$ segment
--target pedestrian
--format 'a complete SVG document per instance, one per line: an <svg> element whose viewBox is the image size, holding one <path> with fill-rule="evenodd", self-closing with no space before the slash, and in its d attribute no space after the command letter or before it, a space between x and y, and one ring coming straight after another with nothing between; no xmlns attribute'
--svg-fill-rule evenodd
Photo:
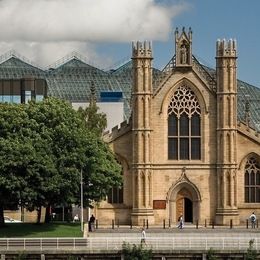
<svg viewBox="0 0 260 260"><path fill-rule="evenodd" d="M94 215L92 213L92 215L89 220L89 231L92 232L94 231L95 219Z"/></svg>
<svg viewBox="0 0 260 260"><path fill-rule="evenodd" d="M179 223L178 227L179 229L183 229L183 215L181 214L178 219Z"/></svg>
<svg viewBox="0 0 260 260"><path fill-rule="evenodd" d="M79 217L78 214L76 214L73 219L73 222L78 222L79 221Z"/></svg>
<svg viewBox="0 0 260 260"><path fill-rule="evenodd" d="M250 214L251 227L254 228L256 227L256 216L253 211L251 215Z"/></svg>
<svg viewBox="0 0 260 260"><path fill-rule="evenodd" d="M141 245L146 245L146 233L144 228L142 228L141 237Z"/></svg>

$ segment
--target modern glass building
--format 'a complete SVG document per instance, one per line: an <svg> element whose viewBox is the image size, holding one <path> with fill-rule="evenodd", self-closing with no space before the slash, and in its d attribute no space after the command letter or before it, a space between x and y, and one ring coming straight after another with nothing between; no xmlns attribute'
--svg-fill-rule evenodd
<svg viewBox="0 0 260 260"><path fill-rule="evenodd" d="M31 99L40 100L46 96L52 96L66 100L73 104L88 103L91 96L91 85L95 87L97 102L111 102L111 104L117 102L123 102L123 119L129 119L131 112L132 70L132 61L129 60L117 67L108 71L100 69L88 64L89 62L82 56L74 52L45 69L35 64L24 57L13 51L0 56L0 102L26 102ZM247 110L250 110L250 125L260 131L260 89L245 82L238 80L238 117L239 121L243 121L247 120ZM154 88L164 79L168 69L172 66L173 59L171 59L164 69L160 70L153 68L153 84ZM197 65L204 73L210 75L214 80L215 76L215 70L202 65L196 60Z"/></svg>

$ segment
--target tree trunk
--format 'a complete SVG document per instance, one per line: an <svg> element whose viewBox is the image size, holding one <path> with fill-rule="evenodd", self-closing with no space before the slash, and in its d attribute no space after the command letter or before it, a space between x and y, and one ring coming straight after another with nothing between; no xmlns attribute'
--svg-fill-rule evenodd
<svg viewBox="0 0 260 260"><path fill-rule="evenodd" d="M40 207L38 208L37 209L37 224L40 224L41 218L41 212L42 208Z"/></svg>
<svg viewBox="0 0 260 260"><path fill-rule="evenodd" d="M4 208L2 204L0 204L0 227L4 226L5 222L4 221Z"/></svg>

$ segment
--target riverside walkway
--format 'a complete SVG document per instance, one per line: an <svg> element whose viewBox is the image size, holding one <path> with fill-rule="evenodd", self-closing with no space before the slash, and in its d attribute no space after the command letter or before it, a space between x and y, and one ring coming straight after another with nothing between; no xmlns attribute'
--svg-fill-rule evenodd
<svg viewBox="0 0 260 260"><path fill-rule="evenodd" d="M173 228L169 228L165 229L153 227L146 229L146 246L151 248L154 250L169 250L173 251L194 250L208 250L211 248L215 250L228 251L246 250L249 246L249 241L252 240L255 249L260 251L260 229L253 229L242 227L233 227L232 229L228 227L213 227L215 229L202 227L197 228L193 225L186 225L183 229ZM100 228L94 232L88 233L89 246L93 251L98 250L119 250L124 242L132 244L140 244L141 238L141 228L134 227L130 229L126 227L122 227L113 229Z"/></svg>
<svg viewBox="0 0 260 260"><path fill-rule="evenodd" d="M213 227L215 228L199 226L187 225L182 230L175 227L169 228L151 227L146 230L146 243L145 247L152 250L154 255L158 257L157 259L205 259L209 250L214 250L220 257L227 256L231 259L243 259L246 252L249 247L249 241L253 241L253 248L260 254L260 229L253 229L242 227ZM71 254L77 257L77 259L121 259L120 254L123 243L126 243L139 245L141 241L141 227L136 227L122 226L118 228L100 227L93 232L87 233L84 238L0 238L0 249L1 259L6 259L7 256L19 252L25 252L29 255L40 254L40 258L31 258L34 259L57 259L54 255L65 256Z"/></svg>

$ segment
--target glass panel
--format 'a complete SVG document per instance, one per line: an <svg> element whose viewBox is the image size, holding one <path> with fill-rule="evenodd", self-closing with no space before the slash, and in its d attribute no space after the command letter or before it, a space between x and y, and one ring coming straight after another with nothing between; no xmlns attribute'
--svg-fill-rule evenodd
<svg viewBox="0 0 260 260"><path fill-rule="evenodd" d="M25 103L29 103L27 102L31 100L31 91L25 91Z"/></svg>
<svg viewBox="0 0 260 260"><path fill-rule="evenodd" d="M172 114L168 117L168 136L176 136L178 135L177 126L177 121L178 123L176 115Z"/></svg>
<svg viewBox="0 0 260 260"><path fill-rule="evenodd" d="M117 203L118 199L118 189L117 188L113 188L113 203Z"/></svg>
<svg viewBox="0 0 260 260"><path fill-rule="evenodd" d="M254 203L255 201L255 189L256 188L252 187L250 189L250 201L248 201Z"/></svg>
<svg viewBox="0 0 260 260"><path fill-rule="evenodd" d="M3 95L0 95L0 102L3 102Z"/></svg>
<svg viewBox="0 0 260 260"><path fill-rule="evenodd" d="M189 158L189 139L187 138L181 138L180 141L180 159L183 160L188 160Z"/></svg>
<svg viewBox="0 0 260 260"><path fill-rule="evenodd" d="M3 84L3 94L9 96L11 95L11 87L10 89L11 86L10 81L4 81Z"/></svg>
<svg viewBox="0 0 260 260"><path fill-rule="evenodd" d="M245 189L245 202L249 202L249 189L247 186Z"/></svg>
<svg viewBox="0 0 260 260"><path fill-rule="evenodd" d="M189 136L189 119L188 117L185 113L181 115L180 120L180 136Z"/></svg>
<svg viewBox="0 0 260 260"><path fill-rule="evenodd" d="M178 147L177 138L168 138L168 159L173 159L177 160L178 158Z"/></svg>
<svg viewBox="0 0 260 260"><path fill-rule="evenodd" d="M44 96L42 95L36 95L36 102L39 102L43 100Z"/></svg>
<svg viewBox="0 0 260 260"><path fill-rule="evenodd" d="M13 86L13 92L12 94L17 96L21 96L21 84L19 80L13 80L12 84Z"/></svg>
<svg viewBox="0 0 260 260"><path fill-rule="evenodd" d="M44 95L45 80L41 79L36 79L35 82L35 90L37 96L37 94Z"/></svg>
<svg viewBox="0 0 260 260"><path fill-rule="evenodd" d="M245 185L249 185L249 174L246 170L245 177Z"/></svg>
<svg viewBox="0 0 260 260"><path fill-rule="evenodd" d="M11 101L11 96L9 95L4 95L3 98L3 102L7 102L10 103Z"/></svg>
<svg viewBox="0 0 260 260"><path fill-rule="evenodd" d="M260 202L260 189L258 186L256 189L256 202Z"/></svg>
<svg viewBox="0 0 260 260"><path fill-rule="evenodd" d="M201 151L200 142L200 138L192 138L191 141L191 159L197 160L201 159Z"/></svg>
<svg viewBox="0 0 260 260"><path fill-rule="evenodd" d="M108 203L112 203L112 189L110 189L108 194L107 201L108 199Z"/></svg>
<svg viewBox="0 0 260 260"><path fill-rule="evenodd" d="M256 173L252 172L250 174L250 185L255 185L255 174Z"/></svg>
<svg viewBox="0 0 260 260"><path fill-rule="evenodd" d="M34 79L30 79L28 78L24 80L24 88L25 90L30 91L34 90Z"/></svg>
<svg viewBox="0 0 260 260"><path fill-rule="evenodd" d="M200 136L200 116L198 114L194 114L191 119L191 135L194 136Z"/></svg>
<svg viewBox="0 0 260 260"><path fill-rule="evenodd" d="M19 104L20 102L21 104L21 96L15 96L11 97L13 98L12 102L15 103Z"/></svg>
<svg viewBox="0 0 260 260"><path fill-rule="evenodd" d="M123 188L119 189L119 199L118 203L123 203Z"/></svg>
<svg viewBox="0 0 260 260"><path fill-rule="evenodd" d="M257 172L256 175L256 185L260 185L260 172Z"/></svg>

